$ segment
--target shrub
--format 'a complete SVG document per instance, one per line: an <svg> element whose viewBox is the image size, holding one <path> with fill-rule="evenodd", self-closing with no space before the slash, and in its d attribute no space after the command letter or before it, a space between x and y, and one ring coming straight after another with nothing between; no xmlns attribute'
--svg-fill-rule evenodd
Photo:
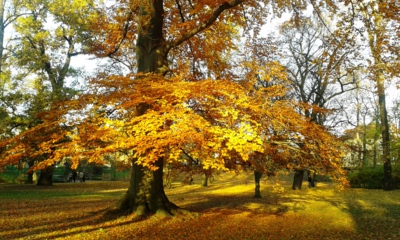
<svg viewBox="0 0 400 240"><path fill-rule="evenodd" d="M356 188L360 187L370 189L381 189L383 186L383 179L384 175L383 166L377 166L373 168L369 167L365 167L361 169L349 172L348 177L349 182L351 187ZM391 182L395 188L400 188L400 168L397 167L392 169L392 180Z"/></svg>
<svg viewBox="0 0 400 240"><path fill-rule="evenodd" d="M0 172L0 183L21 183L25 181L26 179L26 174L25 176L26 169L19 169L15 166L8 166L1 170Z"/></svg>

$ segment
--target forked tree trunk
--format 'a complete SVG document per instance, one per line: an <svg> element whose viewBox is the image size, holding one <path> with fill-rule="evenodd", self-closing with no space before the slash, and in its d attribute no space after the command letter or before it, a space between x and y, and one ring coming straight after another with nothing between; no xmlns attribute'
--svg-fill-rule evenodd
<svg viewBox="0 0 400 240"><path fill-rule="evenodd" d="M158 168L155 172L142 166L134 163L132 167L130 183L130 187L122 200L120 206L120 210L127 211L138 216L145 216L151 214L155 214L163 216L171 216L181 212L177 206L169 201L164 191L163 182L163 159L161 158L155 163Z"/></svg>
<svg viewBox="0 0 400 240"><path fill-rule="evenodd" d="M260 191L260 181L263 173L259 171L255 170L254 172L255 182L255 193L254 198L262 198Z"/></svg>
<svg viewBox="0 0 400 240"><path fill-rule="evenodd" d="M295 172L292 188L294 190L301 190L302 185L303 181L304 174L304 170L295 170Z"/></svg>

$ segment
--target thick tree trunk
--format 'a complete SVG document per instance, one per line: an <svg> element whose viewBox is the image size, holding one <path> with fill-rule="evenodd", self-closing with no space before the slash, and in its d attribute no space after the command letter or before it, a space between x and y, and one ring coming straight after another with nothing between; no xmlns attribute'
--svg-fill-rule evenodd
<svg viewBox="0 0 400 240"><path fill-rule="evenodd" d="M306 171L302 170L295 170L295 172L292 188L294 190L301 190L302 185L303 181L304 173Z"/></svg>
<svg viewBox="0 0 400 240"><path fill-rule="evenodd" d="M50 186L52 185L52 181L53 171L54 166L50 166L45 169L42 169L38 180L37 185L42 186Z"/></svg>
<svg viewBox="0 0 400 240"><path fill-rule="evenodd" d="M137 73L146 73L157 74L161 77L167 73L168 69L168 53L172 47L176 47L191 37L190 33L172 43L167 43L163 36L164 18L164 4L163 0L154 0L150 1L138 1L139 10L137 19L138 19L136 47ZM170 202L164 192L162 175L163 159L159 159L156 163L159 169L153 172L146 168L133 164L130 185L128 191L121 204L121 209L127 209L140 215L151 213L162 213L168 215L173 215L178 207ZM230 3L224 3L213 12L208 21L206 21L200 26L192 31L193 34L204 29L213 23L223 11L238 5L243 1L234 1ZM151 108L151 106L144 107L145 103L141 103L138 107L143 109L137 111L137 116L145 114L147 109ZM137 14L136 9L134 14Z"/></svg>
<svg viewBox="0 0 400 240"><path fill-rule="evenodd" d="M138 70L139 73L152 73L161 74L165 72L165 68L167 68L167 53L165 40L163 37L163 23L164 17L163 0L153 0L155 1L142 2L140 8L140 15L147 19L149 14L151 21L145 20L139 23L140 26L136 43L136 55Z"/></svg>
<svg viewBox="0 0 400 240"><path fill-rule="evenodd" d="M140 165L134 163L132 167L130 186L120 205L120 210L127 211L134 213L138 216L145 216L151 214L155 214L163 216L171 216L181 212L177 206L169 201L164 191L163 184L163 159L161 158L155 163L158 168L156 171L152 171Z"/></svg>
<svg viewBox="0 0 400 240"><path fill-rule="evenodd" d="M180 212L177 206L169 201L164 191L163 182L163 158L161 158L155 163L159 170L153 171L134 162L133 163L129 188L120 205L120 209L134 213L139 216L154 214L166 216L171 216ZM141 1L139 5L139 15L143 17L139 20L138 35L136 43L136 55L138 68L137 73L144 73L163 74L163 69L167 60L167 53L165 49L165 41L163 37L163 23L164 13L162 0L156 0L152 1ZM145 104L138 105L136 115L139 116L144 114L151 106Z"/></svg>
<svg viewBox="0 0 400 240"><path fill-rule="evenodd" d="M254 198L262 198L260 191L260 181L263 173L259 171L255 170L254 172L255 182L255 193Z"/></svg>

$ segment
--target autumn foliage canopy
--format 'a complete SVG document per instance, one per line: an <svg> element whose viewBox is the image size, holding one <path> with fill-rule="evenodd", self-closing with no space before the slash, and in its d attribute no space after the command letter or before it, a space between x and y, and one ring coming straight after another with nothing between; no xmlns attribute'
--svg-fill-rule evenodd
<svg viewBox="0 0 400 240"><path fill-rule="evenodd" d="M339 142L322 127L310 121L295 110L300 108L296 103L286 99L278 100L274 99L283 95L282 86L260 87L255 88L256 78L250 78L237 82L227 79L191 81L185 81L178 77L167 78L157 75L108 76L101 76L91 81L91 91L74 100L59 102L52 111L43 114L43 123L9 140L5 158L1 163L16 164L23 158L40 156L46 157L33 168L41 169L51 165L65 158L71 159L75 168L82 159L104 164L104 155L119 152L131 153L135 163L151 168L156 167L152 164L162 156L166 162L182 161L183 151L200 160L204 168L223 169L229 168L234 169L237 165L247 161L260 166L269 159L273 159L273 164L279 168L293 169L297 167L311 167L319 171L332 170L339 174L341 155ZM274 70L277 76L285 78L278 65Z"/></svg>
<svg viewBox="0 0 400 240"><path fill-rule="evenodd" d="M40 159L31 170L43 169L65 159L70 159L73 169L83 160L104 164L104 156L118 152L125 153L129 158L128 164L136 164L155 170L159 167L154 163L161 159L166 163L183 162L183 153L188 153L194 159L198 159L204 169L235 169L246 162L261 170L282 169L312 169L320 173L329 173L335 180L343 180L341 166L342 150L340 142L325 129L306 118L303 113L309 106L295 102L286 96L287 82L284 68L276 62L259 56L246 56L246 51L263 52L250 46L245 34L257 36L266 16L262 1L215 1L204 1L164 1L162 19L162 46L159 50L161 67L133 73L135 68L141 64L135 60L141 52L132 47L141 35L153 31L151 23L153 10L139 5L141 1L121 1L104 11L93 30L98 33L98 39L92 43L92 51L99 56L108 56L121 61L123 57L132 71L127 74L113 74L112 70L100 73L88 82L87 91L76 97L54 103L51 110L40 114L42 123L14 137L1 142L2 152L1 166L20 163L30 158ZM282 10L283 6L274 6Z"/></svg>

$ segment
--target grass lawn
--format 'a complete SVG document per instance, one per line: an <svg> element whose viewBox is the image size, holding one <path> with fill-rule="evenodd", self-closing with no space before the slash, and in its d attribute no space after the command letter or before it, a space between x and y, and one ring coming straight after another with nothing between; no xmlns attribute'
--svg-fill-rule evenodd
<svg viewBox="0 0 400 240"><path fill-rule="evenodd" d="M49 187L21 185L0 184L0 239L164 239L314 239L400 239L400 191L390 191L358 189L349 189L339 192L331 184L319 183L315 189L308 189L306 183L301 191L290 190L290 182L280 182L285 190L277 194L273 184L266 180L262 184L262 199L253 199L254 189L252 174L241 174L225 173L215 177L214 182L208 187L200 187L200 177L195 179L195 185L182 185L178 182L174 183L171 189L165 189L169 199L177 205L195 213L173 218L161 219L154 216L141 221L131 216L123 216L105 215L103 210L116 204L128 187L127 182L106 182L62 183Z"/></svg>

